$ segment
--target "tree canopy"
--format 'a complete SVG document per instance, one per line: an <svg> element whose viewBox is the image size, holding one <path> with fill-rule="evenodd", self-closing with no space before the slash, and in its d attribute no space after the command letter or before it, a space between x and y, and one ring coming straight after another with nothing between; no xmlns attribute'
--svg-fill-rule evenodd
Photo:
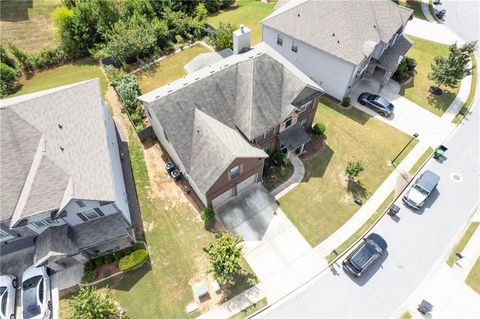
<svg viewBox="0 0 480 319"><path fill-rule="evenodd" d="M240 264L243 248L241 244L243 240L240 236L232 236L225 231L217 240L204 249L209 258L211 268L209 272L213 273L214 276L220 283L234 285L236 276L243 274L244 272Z"/></svg>

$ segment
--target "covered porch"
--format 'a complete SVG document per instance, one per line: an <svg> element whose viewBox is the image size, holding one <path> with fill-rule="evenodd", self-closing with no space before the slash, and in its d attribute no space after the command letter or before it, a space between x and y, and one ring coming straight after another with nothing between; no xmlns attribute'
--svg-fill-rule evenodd
<svg viewBox="0 0 480 319"><path fill-rule="evenodd" d="M305 144L311 140L310 136L306 133L304 128L301 125L297 124L292 127L278 134L278 138L280 143L280 150L286 154L286 158L290 158L294 154L303 154Z"/></svg>

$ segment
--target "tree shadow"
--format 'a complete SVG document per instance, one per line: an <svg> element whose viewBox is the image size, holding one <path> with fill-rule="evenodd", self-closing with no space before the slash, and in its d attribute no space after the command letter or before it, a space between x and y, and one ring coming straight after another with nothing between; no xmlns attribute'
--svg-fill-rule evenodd
<svg viewBox="0 0 480 319"><path fill-rule="evenodd" d="M225 294L225 301L227 301L238 295L243 292L255 286L258 280L256 276L248 271L243 274L237 275L235 278L235 285L222 285L222 290Z"/></svg>
<svg viewBox="0 0 480 319"><path fill-rule="evenodd" d="M138 269L129 271L117 276L108 279L98 284L94 285L98 288L109 288L113 290L130 291L135 285L138 282L147 274L152 270L152 266L149 258L146 263Z"/></svg>
<svg viewBox="0 0 480 319"><path fill-rule="evenodd" d="M302 182L308 182L311 177L323 177L328 167L330 162L333 158L334 152L327 143L315 154L310 154L308 158L305 159L305 174Z"/></svg>
<svg viewBox="0 0 480 319"><path fill-rule="evenodd" d="M401 83L400 88L399 95L404 96L405 96L405 93L406 89L410 89L415 87L415 77L417 73L417 71L414 71L414 75L408 80L404 81L406 82Z"/></svg>
<svg viewBox="0 0 480 319"><path fill-rule="evenodd" d="M444 112L448 109L451 104L455 99L456 96L457 95L446 89L443 89L443 91L441 95L436 95L430 92L429 93L427 97L427 101L429 105L433 106L434 108L443 112Z"/></svg>
<svg viewBox="0 0 480 319"><path fill-rule="evenodd" d="M28 9L33 8L33 0L17 0L11 1L7 0L3 0L1 3L0 17L0 21L16 22L29 20L29 16Z"/></svg>
<svg viewBox="0 0 480 319"><path fill-rule="evenodd" d="M363 199L367 198L368 194L367 188L365 186L359 179L358 181L352 180L348 180L347 187L347 191L353 195L355 197L363 198Z"/></svg>
<svg viewBox="0 0 480 319"><path fill-rule="evenodd" d="M355 107L349 107L347 108L340 106L338 101L331 97L322 96L319 102L324 104L333 110L345 116L363 126L367 121L373 117L365 112Z"/></svg>

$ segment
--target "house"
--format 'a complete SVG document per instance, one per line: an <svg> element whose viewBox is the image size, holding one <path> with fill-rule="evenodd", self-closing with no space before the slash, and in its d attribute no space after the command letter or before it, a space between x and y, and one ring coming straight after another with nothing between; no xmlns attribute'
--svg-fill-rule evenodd
<svg viewBox="0 0 480 319"><path fill-rule="evenodd" d="M319 96L324 92L319 86L266 44L262 43L250 50L248 29L241 27L235 52L245 52L240 54L234 54L214 64L202 68L176 81L152 91L139 97L146 109L155 134L161 144L180 170L191 187L206 206L216 207L262 179L264 159L278 148L288 155L301 151L310 138L306 131L311 128Z"/></svg>
<svg viewBox="0 0 480 319"><path fill-rule="evenodd" d="M292 0L279 3L276 10L262 21L263 40L323 88L330 95L340 100L349 94L351 90L360 79L373 77L378 80L383 88L413 43L402 34L412 14L412 10L398 5L390 0L336 1Z"/></svg>
<svg viewBox="0 0 480 319"><path fill-rule="evenodd" d="M37 266L46 265L57 272L68 266L130 246L135 241L131 229L131 220L124 182L115 126L112 118L101 96L99 80L95 79L39 92L1 100L0 105L1 134L0 231L0 253L4 255L31 246L35 247L33 263Z"/></svg>

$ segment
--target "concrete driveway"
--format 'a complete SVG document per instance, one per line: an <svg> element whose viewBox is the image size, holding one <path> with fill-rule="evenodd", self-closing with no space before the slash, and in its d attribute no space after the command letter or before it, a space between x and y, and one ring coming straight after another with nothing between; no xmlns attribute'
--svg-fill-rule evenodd
<svg viewBox="0 0 480 319"><path fill-rule="evenodd" d="M398 94L398 90L399 86L394 81L390 80L388 85L380 91L378 82L370 79L362 79L352 91L351 95L351 104L357 108L398 129L410 135L416 133L420 134L418 138L434 148L443 142L451 132L455 125L448 121L437 116ZM358 97L362 92L367 92L381 95L388 99L395 105L394 114L387 118L381 116L375 112L357 102Z"/></svg>
<svg viewBox="0 0 480 319"><path fill-rule="evenodd" d="M260 281L260 287L270 302L278 299L310 279L326 266L326 262L323 257L316 253L275 202L274 198L266 190L261 183L253 186L233 199L216 209L215 214L231 233L242 235L245 241L245 257Z"/></svg>

